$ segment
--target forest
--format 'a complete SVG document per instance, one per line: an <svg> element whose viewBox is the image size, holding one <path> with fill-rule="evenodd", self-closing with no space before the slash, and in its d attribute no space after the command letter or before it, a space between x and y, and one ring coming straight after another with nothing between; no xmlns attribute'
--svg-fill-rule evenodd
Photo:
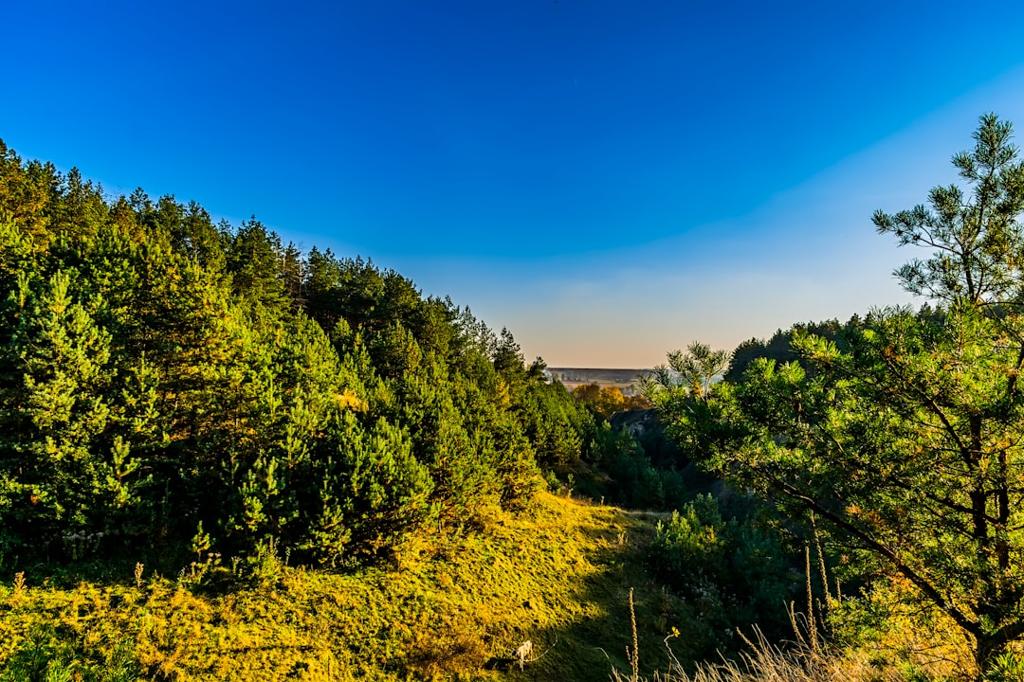
<svg viewBox="0 0 1024 682"><path fill-rule="evenodd" d="M877 233L918 254L894 274L918 304L868 310L845 321L803 322L727 352L694 341L642 380L636 397L595 385L569 390L546 377L543 359L526 359L511 331L489 329L464 303L424 294L408 277L358 256L296 247L253 217L237 225L214 221L203 206L143 192L112 196L80 173L22 157L0 144L0 680L382 679L851 680L1024 680L1024 392L1018 380L1024 361L1024 168L1009 122L982 115L970 149L952 157L957 181L934 188L921 206L872 216Z"/></svg>

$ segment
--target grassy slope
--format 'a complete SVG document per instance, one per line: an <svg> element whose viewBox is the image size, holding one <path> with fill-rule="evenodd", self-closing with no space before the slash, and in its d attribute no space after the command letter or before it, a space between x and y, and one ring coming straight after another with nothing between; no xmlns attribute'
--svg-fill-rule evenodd
<svg viewBox="0 0 1024 682"><path fill-rule="evenodd" d="M527 517L499 519L488 534L422 553L398 572L372 570L349 576L287 568L274 587L237 589L221 594L195 593L167 579L148 580L138 589L129 575L122 584L83 583L73 588L37 586L29 575L24 591L0 586L0 667L23 642L35 623L55 624L77 650L101 659L123 641L141 665L145 676L180 680L221 679L420 679L424 678L606 680L612 664L625 669L625 648L630 638L627 589L635 587L642 659L651 666L664 664L662 637L675 625L685 631L677 652L686 655L685 622L695 614L650 579L643 558L655 524L653 518L603 506L589 506L543 493L537 512ZM536 654L547 653L523 672L490 670L526 639L533 640Z"/></svg>

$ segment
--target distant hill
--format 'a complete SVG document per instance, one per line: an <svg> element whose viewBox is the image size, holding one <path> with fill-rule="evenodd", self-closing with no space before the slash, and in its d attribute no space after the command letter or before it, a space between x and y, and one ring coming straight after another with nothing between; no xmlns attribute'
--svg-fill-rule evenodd
<svg viewBox="0 0 1024 682"><path fill-rule="evenodd" d="M552 379L559 381L571 390L577 386L596 383L601 386L614 386L620 388L624 394L629 395L634 391L634 386L642 376L651 374L652 370L648 369L579 368L578 368L548 367L547 371Z"/></svg>

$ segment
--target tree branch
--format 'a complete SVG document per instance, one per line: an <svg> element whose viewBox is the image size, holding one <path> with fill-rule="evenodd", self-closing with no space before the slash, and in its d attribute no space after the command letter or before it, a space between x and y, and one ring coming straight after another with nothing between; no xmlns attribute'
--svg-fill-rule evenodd
<svg viewBox="0 0 1024 682"><path fill-rule="evenodd" d="M981 625L969 617L940 592L930 581L900 559L897 553L810 496L800 491L791 484L766 474L770 484L785 495L801 503L863 542L867 547L889 560L897 570L922 591L938 607L955 621L964 630L976 636L981 634Z"/></svg>

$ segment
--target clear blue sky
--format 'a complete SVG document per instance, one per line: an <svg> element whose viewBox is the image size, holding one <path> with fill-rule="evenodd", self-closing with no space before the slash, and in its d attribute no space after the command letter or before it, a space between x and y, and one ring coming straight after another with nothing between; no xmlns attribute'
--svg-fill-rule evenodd
<svg viewBox="0 0 1024 682"><path fill-rule="evenodd" d="M450 293L496 326L510 325L528 351L558 365L648 365L696 337L726 346L804 318L845 315L903 299L886 274L905 255L871 234L870 210L902 208L922 198L928 186L953 179L945 159L967 143L977 115L991 108L1023 125L1024 3L888 2L502 1L374 2L291 3L8 3L3 11L0 136L23 155L77 167L115 193L136 187L200 201L215 215L237 220L253 214L305 248L317 244L398 267L431 293Z"/></svg>

